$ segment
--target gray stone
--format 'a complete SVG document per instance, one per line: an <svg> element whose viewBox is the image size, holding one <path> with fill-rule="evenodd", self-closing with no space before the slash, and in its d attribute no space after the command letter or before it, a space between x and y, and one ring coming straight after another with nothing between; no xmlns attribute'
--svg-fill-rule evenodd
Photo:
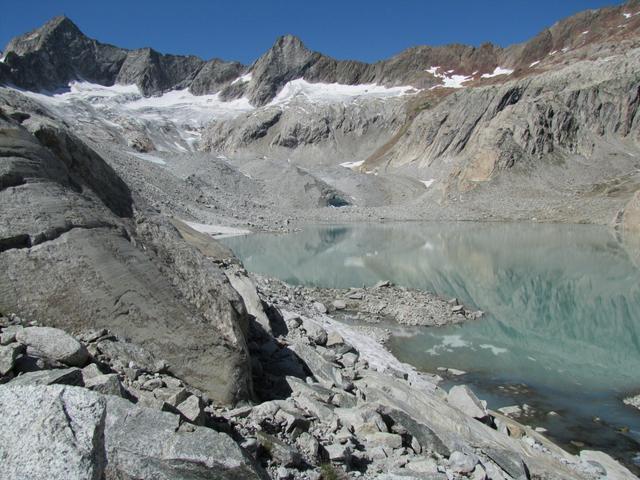
<svg viewBox="0 0 640 480"><path fill-rule="evenodd" d="M257 431L257 439L262 448L266 451L273 460L280 465L286 467L293 467L300 466L304 463L302 457L298 451L293 447L286 444L276 437L265 432Z"/></svg>
<svg viewBox="0 0 640 480"><path fill-rule="evenodd" d="M179 388L167 398L166 397L166 402L171 405L177 407L177 405L183 402L188 398L190 394L187 390L183 388Z"/></svg>
<svg viewBox="0 0 640 480"><path fill-rule="evenodd" d="M154 377L145 381L144 382L141 386L142 389L146 390L151 391L164 387L165 385L162 379L158 377Z"/></svg>
<svg viewBox="0 0 640 480"><path fill-rule="evenodd" d="M393 449L397 449L402 447L402 438L400 435L391 433L383 432L375 432L373 433L366 434L365 439L367 443L373 446L381 446Z"/></svg>
<svg viewBox="0 0 640 480"><path fill-rule="evenodd" d="M291 347L294 352L298 355L317 379L329 388L334 385L340 385L341 383L336 376L337 366L327 360L320 354L318 349L312 347L301 342L294 342Z"/></svg>
<svg viewBox="0 0 640 480"><path fill-rule="evenodd" d="M86 379L84 382L84 386L89 389L105 395L110 395L123 396L124 392L121 382L117 374L105 374Z"/></svg>
<svg viewBox="0 0 640 480"><path fill-rule="evenodd" d="M66 385L83 386L83 381L82 372L79 368L75 368L62 369L46 370L30 372L20 375L9 382L12 387L19 386L43 386L57 384Z"/></svg>
<svg viewBox="0 0 640 480"><path fill-rule="evenodd" d="M0 479L60 480L73 479L84 480L95 480L103 478L106 463L104 437L106 403L100 396L83 389L62 387L12 386L0 387L0 430L2 434L0 445Z"/></svg>
<svg viewBox="0 0 640 480"><path fill-rule="evenodd" d="M375 405L365 405L361 407L349 408L337 408L333 411L338 417L343 425L350 427L357 436L364 436L380 432L387 432L388 428L382 417L378 412Z"/></svg>
<svg viewBox="0 0 640 480"><path fill-rule="evenodd" d="M346 307L346 303L342 300L341 300L337 299L339 300L334 300L332 303L333 307L337 310L344 310Z"/></svg>
<svg viewBox="0 0 640 480"><path fill-rule="evenodd" d="M103 373L95 363L91 363L86 366L82 368L82 374L84 382L86 383L88 379L96 377L103 375Z"/></svg>
<svg viewBox="0 0 640 480"><path fill-rule="evenodd" d="M413 471L423 473L433 474L438 473L438 465L436 461L431 458L422 459L418 458L420 459L413 460L408 463L406 468Z"/></svg>
<svg viewBox="0 0 640 480"><path fill-rule="evenodd" d="M458 451L453 451L449 458L449 466L454 472L463 474L467 474L471 473L479 462L477 455L468 454Z"/></svg>
<svg viewBox="0 0 640 480"><path fill-rule="evenodd" d="M327 314L327 309L325 305L323 303L319 302L314 302L313 304L313 308L319 313L325 314L326 312Z"/></svg>
<svg viewBox="0 0 640 480"><path fill-rule="evenodd" d="M16 360L20 354L24 349L23 345L16 343L0 346L0 376L7 375L12 369L14 365Z"/></svg>
<svg viewBox="0 0 640 480"><path fill-rule="evenodd" d="M142 347L128 342L108 340L102 340L97 345L99 351L113 362L117 363L123 368L128 368L131 362L138 368L151 373L156 373L162 370L165 366L164 362L156 359L155 356Z"/></svg>
<svg viewBox="0 0 640 480"><path fill-rule="evenodd" d="M34 348L50 359L58 361L68 365L82 367L87 363L89 356L85 347L77 340L62 330L56 328L46 327L28 327L16 332L16 340L26 346Z"/></svg>
<svg viewBox="0 0 640 480"><path fill-rule="evenodd" d="M320 326L312 320L304 318L302 322L302 328L306 331L307 335L312 341L318 345L324 345L327 343L328 335L325 329Z"/></svg>
<svg viewBox="0 0 640 480"><path fill-rule="evenodd" d="M433 430L426 425L413 418L404 411L390 407L384 406L381 411L384 416L388 417L393 421L394 425L401 425L418 443L421 450L425 449L446 457L450 456L450 450Z"/></svg>
<svg viewBox="0 0 640 480"><path fill-rule="evenodd" d="M204 405L201 399L194 395L192 395L176 406L177 410L186 418L191 422L197 425L204 425L205 421Z"/></svg>
<svg viewBox="0 0 640 480"><path fill-rule="evenodd" d="M496 448L483 448L483 452L504 471L516 480L528 480L530 477L529 469L521 456L513 452L504 449Z"/></svg>
<svg viewBox="0 0 640 480"><path fill-rule="evenodd" d="M308 458L311 463L316 463L318 460L320 445L318 441L314 436L307 432L302 432L296 439L296 443L300 451Z"/></svg>
<svg viewBox="0 0 640 480"><path fill-rule="evenodd" d="M471 390L465 385L458 385L451 388L447 397L448 403L457 408L469 416L480 419L485 418L488 414L485 404L479 400Z"/></svg>
<svg viewBox="0 0 640 480"><path fill-rule="evenodd" d="M323 447L325 453L328 459L332 462L338 463L349 464L351 457L351 453L352 451L350 446L337 443L338 444L333 444L327 445Z"/></svg>
<svg viewBox="0 0 640 480"><path fill-rule="evenodd" d="M11 325L4 328L0 334L0 345L7 345L11 343L16 342L16 333L20 330L24 328L23 326L19 325Z"/></svg>
<svg viewBox="0 0 640 480"><path fill-rule="evenodd" d="M228 435L203 427L191 426L191 431L178 431L179 416L146 408L140 408L123 399L112 396L107 398L107 415L105 425L105 441L108 461L105 478L139 478L143 479L184 480L196 478L219 478L227 480L242 478L253 479L262 478L251 461Z"/></svg>

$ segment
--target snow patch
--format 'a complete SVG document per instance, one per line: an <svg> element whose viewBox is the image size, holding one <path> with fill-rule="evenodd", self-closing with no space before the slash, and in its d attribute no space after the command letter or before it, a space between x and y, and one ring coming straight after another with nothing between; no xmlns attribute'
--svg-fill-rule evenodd
<svg viewBox="0 0 640 480"><path fill-rule="evenodd" d="M364 96L384 99L402 96L407 94L411 91L415 91L414 87L409 86L389 87L389 88L375 84L349 85L334 83L330 84L322 83L310 83L303 79L297 79L287 83L277 95L270 103L272 105L281 105L286 104L295 98L303 98L312 103L351 102L359 98Z"/></svg>
<svg viewBox="0 0 640 480"><path fill-rule="evenodd" d="M252 73L250 72L241 76L234 80L231 84L242 83L246 83L251 81L252 79Z"/></svg>
<svg viewBox="0 0 640 480"><path fill-rule="evenodd" d="M624 18L627 19L631 18L632 16L632 14L630 13L623 13Z"/></svg>
<svg viewBox="0 0 640 480"><path fill-rule="evenodd" d="M429 188L435 181L435 179L431 179L427 180L420 180L421 183L425 185L425 188Z"/></svg>
<svg viewBox="0 0 640 480"><path fill-rule="evenodd" d="M132 153L134 156L152 163L160 165L166 165L166 162L161 158L157 156L151 154L143 153Z"/></svg>
<svg viewBox="0 0 640 480"><path fill-rule="evenodd" d="M459 75L453 74L454 70L450 70L444 73L440 73L441 67L435 66L425 70L429 73L442 81L442 85L436 85L430 89L441 88L452 88L456 89L460 88L464 88L464 83L470 80L472 80L472 76Z"/></svg>
<svg viewBox="0 0 640 480"><path fill-rule="evenodd" d="M533 67L539 64L540 62L540 60L532 62L529 66L529 68Z"/></svg>
<svg viewBox="0 0 640 480"><path fill-rule="evenodd" d="M481 78L491 78L502 75L510 75L512 74L514 70L506 68L504 68L497 66L492 73L486 73L482 75L481 74Z"/></svg>
<svg viewBox="0 0 640 480"><path fill-rule="evenodd" d="M550 51L549 56L552 56L556 54L557 52L557 50L555 50L551 52Z"/></svg>
<svg viewBox="0 0 640 480"><path fill-rule="evenodd" d="M580 34L583 35L587 35L589 32L589 30L585 31L584 31Z"/></svg>
<svg viewBox="0 0 640 480"><path fill-rule="evenodd" d="M351 162L345 162L340 164L340 166L351 169L355 169L363 165L365 161L363 160L359 161Z"/></svg>
<svg viewBox="0 0 640 480"><path fill-rule="evenodd" d="M225 238L230 237L250 234L251 231L244 229L219 225L214 225L191 222L184 221L188 226L197 231L211 236L215 238Z"/></svg>

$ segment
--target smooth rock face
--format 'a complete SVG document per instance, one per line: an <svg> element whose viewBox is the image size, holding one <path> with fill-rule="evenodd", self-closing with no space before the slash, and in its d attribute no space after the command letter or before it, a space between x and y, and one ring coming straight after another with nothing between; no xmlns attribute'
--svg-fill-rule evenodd
<svg viewBox="0 0 640 480"><path fill-rule="evenodd" d="M466 385L459 385L451 388L447 397L448 403L459 409L468 415L472 417L480 419L486 417L488 413L485 406Z"/></svg>
<svg viewBox="0 0 640 480"><path fill-rule="evenodd" d="M101 480L106 460L104 438L106 403L100 396L79 388L51 387L22 387L2 386L0 390L0 430L2 434L0 445L0 478L8 479L59 480L75 479L82 480Z"/></svg>
<svg viewBox="0 0 640 480"><path fill-rule="evenodd" d="M43 386L56 384L69 385L83 385L83 381L82 370L75 368L46 370L29 372L22 374L10 381L11 387L22 386Z"/></svg>
<svg viewBox="0 0 640 480"><path fill-rule="evenodd" d="M18 356L24 348L21 344L10 344L5 346L0 346L0 376L6 375L13 367Z"/></svg>
<svg viewBox="0 0 640 480"><path fill-rule="evenodd" d="M88 359L88 353L85 347L77 340L62 330L48 327L29 327L19 330L16 334L16 340L26 346L32 347L40 352L46 357L73 366L83 367L86 363Z"/></svg>
<svg viewBox="0 0 640 480"><path fill-rule="evenodd" d="M133 200L129 188L101 156L55 121L53 114L24 96L3 89L0 93L0 155L3 159L2 182L9 178L14 179L0 190L3 220L0 224L0 289L3 293L3 309L18 311L48 326L74 331L107 327L121 338L129 338L159 359L165 359L175 372L222 403L231 403L251 397L250 367L245 339L247 316L242 300L219 268L196 249L187 245L167 219L153 213L147 216L141 213L133 222ZM19 338L49 358L82 365L87 352L73 350L78 345L67 336L47 338L53 331L30 329ZM32 112L22 124L13 120L8 113ZM148 211L142 198L137 208Z"/></svg>

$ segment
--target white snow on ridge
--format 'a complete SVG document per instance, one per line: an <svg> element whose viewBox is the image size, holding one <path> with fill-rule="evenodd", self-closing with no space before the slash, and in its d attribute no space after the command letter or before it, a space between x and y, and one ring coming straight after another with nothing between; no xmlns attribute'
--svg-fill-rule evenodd
<svg viewBox="0 0 640 480"><path fill-rule="evenodd" d="M345 162L340 164L340 166L351 169L354 169L359 167L363 165L364 164L364 160L360 160L362 161L349 162Z"/></svg>
<svg viewBox="0 0 640 480"><path fill-rule="evenodd" d="M321 83L310 83L303 79L297 79L287 83L277 95L269 104L278 105L286 104L295 98L303 98L312 103L350 102L362 97L388 98L401 96L406 94L415 89L410 86L390 87L386 87L375 84L349 85L335 83L331 84Z"/></svg>
<svg viewBox="0 0 640 480"><path fill-rule="evenodd" d="M533 67L540 63L540 60L532 62L529 66L529 68Z"/></svg>
<svg viewBox="0 0 640 480"><path fill-rule="evenodd" d="M199 126L216 118L228 118L255 109L249 103L247 99L241 99L225 102L220 99L218 94L197 96L186 90L176 90L168 92L160 96L144 97L136 85L122 85L104 86L87 82L74 81L69 84L68 90L50 93L22 92L52 106L62 106L73 103L79 100L92 104L95 109L114 111L121 114L156 120L165 120L180 124Z"/></svg>
<svg viewBox="0 0 640 480"><path fill-rule="evenodd" d="M252 77L252 73L250 72L239 77L232 82L231 83L231 84L242 83L246 83L251 81Z"/></svg>
<svg viewBox="0 0 640 480"><path fill-rule="evenodd" d="M435 181L435 179L431 179L427 180L420 180L421 183L425 185L425 188L429 188Z"/></svg>
<svg viewBox="0 0 640 480"><path fill-rule="evenodd" d="M491 78L502 75L510 75L512 74L514 70L500 67L498 67L500 66L496 67L492 73L486 73L482 75L481 74L481 78Z"/></svg>
<svg viewBox="0 0 640 480"><path fill-rule="evenodd" d="M623 17L624 15L625 19L628 19L632 17L632 14L628 13L623 13Z"/></svg>
<svg viewBox="0 0 640 480"><path fill-rule="evenodd" d="M450 70L445 73L438 73L442 68L438 66L434 66L426 70L427 72L440 79L444 83L441 85L436 85L430 89L441 88L464 88L464 83L472 79L474 77L470 76L459 75L453 74L454 70Z"/></svg>

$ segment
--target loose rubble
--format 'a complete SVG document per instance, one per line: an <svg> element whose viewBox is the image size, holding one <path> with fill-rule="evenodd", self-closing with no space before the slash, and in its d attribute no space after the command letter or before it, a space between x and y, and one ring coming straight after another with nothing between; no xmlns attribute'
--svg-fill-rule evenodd
<svg viewBox="0 0 640 480"><path fill-rule="evenodd" d="M330 318L311 306L306 316L275 306L277 302L258 291L269 320L269 331L258 321L250 322L248 334L256 402L232 408L214 403L207 396L172 374L170 365L141 348L118 337L105 329L83 332L74 337L58 329L48 329L48 347L32 350L33 336L11 332L42 332L37 325L26 325L18 316L0 317L0 334L9 342L1 347L0 408L12 414L0 417L0 429L9 441L0 444L0 477L9 478L28 471L30 478L100 478L105 475L141 478L207 478L215 472L216 478L330 479L337 478L388 479L443 479L606 478L610 471L629 479L634 476L605 454L574 456L565 452L528 427L486 407L467 386L454 387L447 393L437 386L437 379L389 361L384 365L384 349L355 330L331 328ZM59 355L70 344L87 355ZM23 431L18 425L40 425ZM45 349L57 358L45 357Z"/></svg>

